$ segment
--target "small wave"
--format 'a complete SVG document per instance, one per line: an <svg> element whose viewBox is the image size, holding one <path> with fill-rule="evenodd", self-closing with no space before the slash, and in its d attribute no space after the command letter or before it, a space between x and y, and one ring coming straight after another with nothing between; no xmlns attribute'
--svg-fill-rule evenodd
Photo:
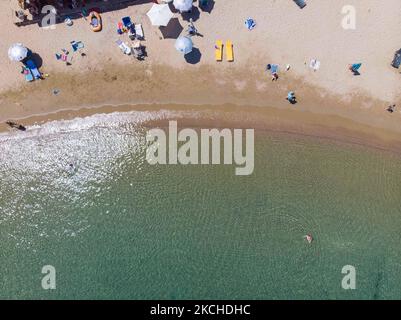
<svg viewBox="0 0 401 320"><path fill-rule="evenodd" d="M44 124L36 124L29 126L25 132L13 131L4 132L0 133L0 143L10 140L24 139L39 136L88 130L95 127L102 127L115 128L125 124L136 125L143 124L147 122L168 119L181 119L187 117L196 117L199 115L195 110L194 112L190 111L181 112L162 109L158 111L140 111L118 112L96 114L85 117L79 117L69 120L55 120L43 123Z"/></svg>

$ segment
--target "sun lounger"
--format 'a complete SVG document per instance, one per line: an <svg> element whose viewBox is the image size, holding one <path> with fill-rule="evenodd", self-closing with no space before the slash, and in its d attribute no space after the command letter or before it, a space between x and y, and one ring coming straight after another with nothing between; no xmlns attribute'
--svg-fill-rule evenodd
<svg viewBox="0 0 401 320"><path fill-rule="evenodd" d="M32 74L35 79L40 79L43 77L37 68L37 67L34 61L30 59L26 63L26 67L30 70Z"/></svg>
<svg viewBox="0 0 401 320"><path fill-rule="evenodd" d="M135 28L136 38L139 40L144 40L144 35L143 31L142 24L135 24Z"/></svg>
<svg viewBox="0 0 401 320"><path fill-rule="evenodd" d="M227 40L226 43L226 59L229 63L230 62L234 61L234 57L233 46L232 42L229 40Z"/></svg>
<svg viewBox="0 0 401 320"><path fill-rule="evenodd" d="M222 61L223 59L223 42L221 40L217 40L216 42L215 49L215 57L216 61Z"/></svg>

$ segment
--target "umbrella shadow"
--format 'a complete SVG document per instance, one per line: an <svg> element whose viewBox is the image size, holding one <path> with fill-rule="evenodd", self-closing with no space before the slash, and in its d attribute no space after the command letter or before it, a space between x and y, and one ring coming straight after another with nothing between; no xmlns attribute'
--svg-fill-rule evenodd
<svg viewBox="0 0 401 320"><path fill-rule="evenodd" d="M39 54L35 52L32 52L30 56L29 55L29 59L33 60L35 64L38 67L36 68L41 68L43 64L43 60Z"/></svg>
<svg viewBox="0 0 401 320"><path fill-rule="evenodd" d="M191 17L193 22L197 21L200 17L200 12L198 8L193 6L191 10L191 11L182 13L182 17L184 21L190 21Z"/></svg>
<svg viewBox="0 0 401 320"><path fill-rule="evenodd" d="M181 24L180 23L178 18L172 18L167 25L168 26L162 27L164 26L160 27L160 30L162 34L164 39L169 39L167 38L174 39L178 38L183 30L183 28Z"/></svg>
<svg viewBox="0 0 401 320"><path fill-rule="evenodd" d="M206 5L202 5L200 0L199 7L202 11L210 14L212 11L214 7L215 3L215 1L213 0L208 0Z"/></svg>
<svg viewBox="0 0 401 320"><path fill-rule="evenodd" d="M194 47L191 52L185 55L184 57L187 63L192 64L196 64L200 62L202 54L201 53L199 49Z"/></svg>

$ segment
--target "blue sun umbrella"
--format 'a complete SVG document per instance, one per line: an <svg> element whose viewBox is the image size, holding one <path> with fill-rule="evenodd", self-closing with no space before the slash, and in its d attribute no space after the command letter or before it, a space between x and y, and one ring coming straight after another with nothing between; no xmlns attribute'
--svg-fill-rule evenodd
<svg viewBox="0 0 401 320"><path fill-rule="evenodd" d="M193 45L192 40L188 37L184 36L180 36L176 41L175 44L175 48L180 52L185 55L191 52L193 47Z"/></svg>

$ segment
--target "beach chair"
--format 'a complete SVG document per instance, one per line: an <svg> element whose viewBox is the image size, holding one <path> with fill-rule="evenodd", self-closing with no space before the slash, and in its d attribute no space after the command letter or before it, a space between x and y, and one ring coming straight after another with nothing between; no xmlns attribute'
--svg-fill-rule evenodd
<svg viewBox="0 0 401 320"><path fill-rule="evenodd" d="M34 61L30 59L31 60L26 61L26 66L31 72L35 80L36 79L40 79L43 77L37 68L37 67Z"/></svg>
<svg viewBox="0 0 401 320"><path fill-rule="evenodd" d="M142 24L135 24L135 28L136 38L139 40L144 40L144 34L142 26Z"/></svg>
<svg viewBox="0 0 401 320"><path fill-rule="evenodd" d="M231 40L227 40L226 43L226 60L229 62L233 62L234 60L233 44L232 44Z"/></svg>
<svg viewBox="0 0 401 320"><path fill-rule="evenodd" d="M216 42L215 49L215 57L216 61L222 61L223 59L223 42L221 40L217 40Z"/></svg>

